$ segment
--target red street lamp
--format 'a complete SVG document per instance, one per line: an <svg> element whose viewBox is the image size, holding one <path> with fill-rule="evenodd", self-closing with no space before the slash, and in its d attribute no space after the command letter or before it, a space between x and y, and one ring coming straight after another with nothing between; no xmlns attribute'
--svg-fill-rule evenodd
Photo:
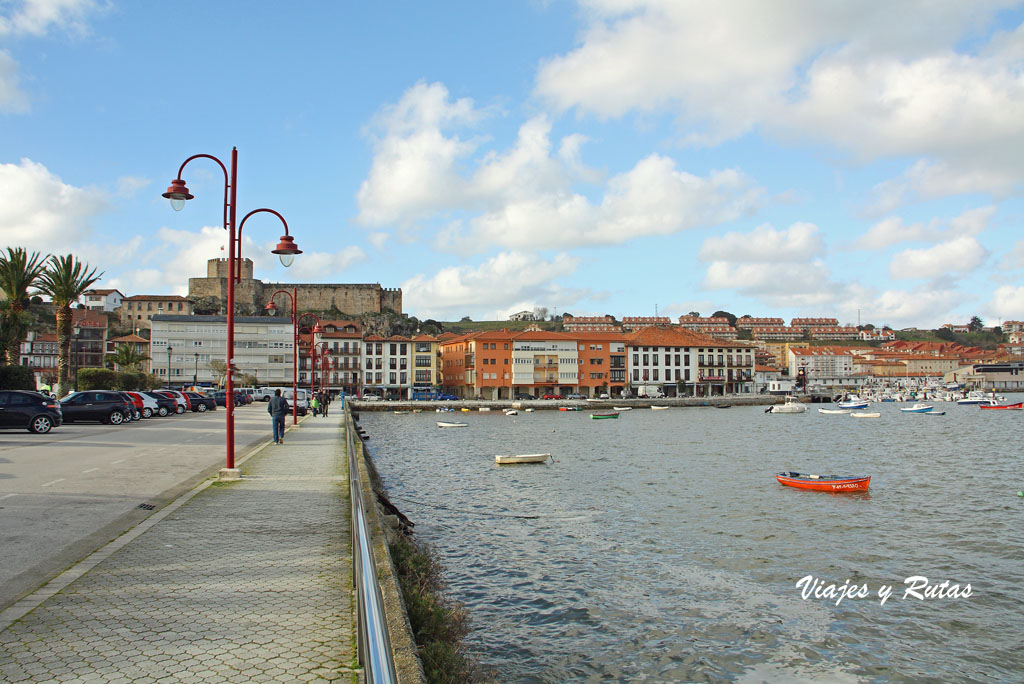
<svg viewBox="0 0 1024 684"><path fill-rule="evenodd" d="M322 383L323 367L323 362L327 349L328 342L322 341L311 346L310 354L311 362L311 372L310 385L311 399L315 388L315 372L317 359L321 359L321 381ZM322 345L324 348L317 352L317 348Z"/></svg>
<svg viewBox="0 0 1024 684"><path fill-rule="evenodd" d="M226 468L220 472L223 479L237 479L238 473L234 466L234 404L233 381L234 359L234 298L236 281L240 281L241 243L242 229L246 220L257 213L266 212L277 216L284 225L285 233L273 253L278 254L284 267L290 266L296 254L301 254L289 233L287 223L277 211L263 208L254 210L245 215L240 223L236 223L237 167L237 148L232 148L230 171L218 157L206 154L192 155L181 164L177 176L162 196L170 200L173 209L180 212L186 201L194 198L181 176L186 165L195 159L204 158L211 159L219 165L224 173L223 221L225 230L229 231L227 302L226 402Z"/></svg>
<svg viewBox="0 0 1024 684"><path fill-rule="evenodd" d="M293 378L292 387L293 391L292 400L292 405L293 425L297 425L297 411L296 407L297 393L297 372L298 350L298 328L297 305L297 295L295 287L290 294L287 290L277 290L271 295L270 300L265 309L273 315L275 315L277 310L273 299L279 294L283 294L289 297L291 302L291 320L293 327Z"/></svg>

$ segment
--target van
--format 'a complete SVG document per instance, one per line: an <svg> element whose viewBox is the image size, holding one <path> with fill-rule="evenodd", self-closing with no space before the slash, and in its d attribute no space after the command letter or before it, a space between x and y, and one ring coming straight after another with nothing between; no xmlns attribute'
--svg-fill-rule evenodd
<svg viewBox="0 0 1024 684"><path fill-rule="evenodd" d="M640 398L646 398L657 399L664 398L665 396L661 388L656 385L641 385L637 391L637 396Z"/></svg>
<svg viewBox="0 0 1024 684"><path fill-rule="evenodd" d="M306 415L309 408L308 396L309 392L305 389L297 389L297 400L293 400L292 389L290 388L280 388L282 391L282 395L288 402L290 406L294 403L297 415Z"/></svg>

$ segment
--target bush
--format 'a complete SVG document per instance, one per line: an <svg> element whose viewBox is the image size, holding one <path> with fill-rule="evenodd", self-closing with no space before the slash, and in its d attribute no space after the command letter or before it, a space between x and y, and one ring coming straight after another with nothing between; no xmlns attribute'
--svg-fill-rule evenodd
<svg viewBox="0 0 1024 684"><path fill-rule="evenodd" d="M82 368L78 370L78 381L77 383L79 391L99 390L110 389L114 388L118 375L115 371L104 368Z"/></svg>
<svg viewBox="0 0 1024 684"><path fill-rule="evenodd" d="M8 365L6 366L0 366L0 389L5 390L36 390L36 382L34 373L30 367L17 365Z"/></svg>
<svg viewBox="0 0 1024 684"><path fill-rule="evenodd" d="M114 385L110 388L117 390L136 390L144 388L146 382L147 374L135 371L123 371L117 373Z"/></svg>

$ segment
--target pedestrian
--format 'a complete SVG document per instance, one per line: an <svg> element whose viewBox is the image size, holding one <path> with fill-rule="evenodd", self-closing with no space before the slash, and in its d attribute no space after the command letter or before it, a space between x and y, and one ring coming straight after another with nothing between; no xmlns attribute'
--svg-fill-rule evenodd
<svg viewBox="0 0 1024 684"><path fill-rule="evenodd" d="M291 409L286 399L282 397L280 389L275 389L274 395L270 400L268 406L268 411L272 418L273 439L275 444L283 444L283 437L285 430L285 416Z"/></svg>
<svg viewBox="0 0 1024 684"><path fill-rule="evenodd" d="M310 404L314 418L318 415L318 410L320 405L319 398L319 394L313 394Z"/></svg>
<svg viewBox="0 0 1024 684"><path fill-rule="evenodd" d="M331 401L331 396L329 391L324 393L321 409L323 417L328 417L328 408Z"/></svg>

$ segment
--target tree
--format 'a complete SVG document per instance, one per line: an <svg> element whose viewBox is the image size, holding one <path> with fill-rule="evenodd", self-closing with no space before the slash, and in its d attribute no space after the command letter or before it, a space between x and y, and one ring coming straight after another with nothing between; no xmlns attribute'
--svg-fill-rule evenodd
<svg viewBox="0 0 1024 684"><path fill-rule="evenodd" d="M215 359L211 359L207 364L207 366L211 371L215 378L217 386L221 388L227 373L227 366L225 360Z"/></svg>
<svg viewBox="0 0 1024 684"><path fill-rule="evenodd" d="M0 255L0 289L6 297L3 313L3 338L6 362L12 365L19 365L20 347L25 337L31 318L24 309L28 296L28 291L45 271L45 263L38 252L29 253L23 248L7 247L7 255Z"/></svg>
<svg viewBox="0 0 1024 684"><path fill-rule="evenodd" d="M546 320L549 312L546 307L536 307L533 309L533 313L535 320L542 321Z"/></svg>
<svg viewBox="0 0 1024 684"><path fill-rule="evenodd" d="M940 339L946 341L952 342L955 338L954 334L951 329L947 328L940 328L935 331L935 336Z"/></svg>
<svg viewBox="0 0 1024 684"><path fill-rule="evenodd" d="M103 274L91 269L69 253L63 256L51 255L46 263L46 267L39 277L39 289L51 297L55 310L59 355L58 369L59 373L58 396L62 395L70 385L70 356L72 317L72 306Z"/></svg>
<svg viewBox="0 0 1024 684"><path fill-rule="evenodd" d="M969 320L968 329L972 332L978 332L982 330L984 326L982 319L976 315Z"/></svg>
<svg viewBox="0 0 1024 684"><path fill-rule="evenodd" d="M687 315L687 316L694 317L700 317L700 313L697 311L690 311Z"/></svg>
<svg viewBox="0 0 1024 684"><path fill-rule="evenodd" d="M729 319L729 325L735 327L737 317L729 312L719 310L713 313L711 317L723 317Z"/></svg>
<svg viewBox="0 0 1024 684"><path fill-rule="evenodd" d="M107 360L113 363L118 370L137 370L140 363L152 358L139 352L135 345L122 344L117 347L113 353L107 355Z"/></svg>

